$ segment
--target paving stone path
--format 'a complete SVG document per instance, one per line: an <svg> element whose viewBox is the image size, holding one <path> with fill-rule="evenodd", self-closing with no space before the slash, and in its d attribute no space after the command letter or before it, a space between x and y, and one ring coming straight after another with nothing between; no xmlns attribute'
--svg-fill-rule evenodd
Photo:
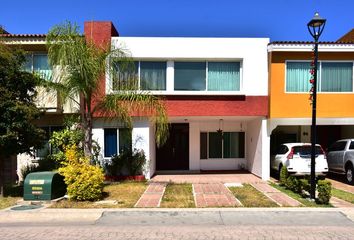
<svg viewBox="0 0 354 240"><path fill-rule="evenodd" d="M330 202L334 207L341 208L354 208L354 204L351 203L338 198L332 196L330 200Z"/></svg>
<svg viewBox="0 0 354 240"><path fill-rule="evenodd" d="M225 185L221 183L211 183L209 184L193 184L193 193L196 206L197 207L229 207L242 206L242 205L234 196L227 187L223 186Z"/></svg>
<svg viewBox="0 0 354 240"><path fill-rule="evenodd" d="M283 193L269 185L269 184L261 182L257 183L252 183L251 185L264 194L269 198L275 202L280 206L295 207L301 206L302 204L296 200Z"/></svg>
<svg viewBox="0 0 354 240"><path fill-rule="evenodd" d="M165 183L157 183L153 182L155 183L150 183L149 185L143 194L135 205L135 207L147 208L150 207L159 207L165 190L167 184Z"/></svg>

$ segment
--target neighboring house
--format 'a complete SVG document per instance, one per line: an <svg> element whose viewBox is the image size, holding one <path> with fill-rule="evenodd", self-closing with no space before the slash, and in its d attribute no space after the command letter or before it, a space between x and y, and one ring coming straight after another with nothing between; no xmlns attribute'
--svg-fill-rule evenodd
<svg viewBox="0 0 354 240"><path fill-rule="evenodd" d="M185 38L163 37L120 37L111 22L85 22L85 36L102 46L110 42L113 49L119 47L129 50L135 63L140 89L149 91L153 94L164 97L170 124L169 138L164 146L157 148L154 137L154 127L147 118L135 118L131 135L128 130L117 119L110 121L103 118L96 118L94 122L93 137L100 145L102 149L102 158L107 160L124 146L131 144L133 148L143 149L148 159L148 164L145 175L148 179L156 173L169 172L197 172L207 170L232 170L245 169L264 179L269 179L269 137L267 133L268 95L267 46L269 38ZM117 89L108 76L101 79L102 94L111 94Z"/></svg>
<svg viewBox="0 0 354 240"><path fill-rule="evenodd" d="M36 101L37 106L44 112L40 119L36 121L37 125L45 130L46 134L46 141L42 149L36 149L34 152L35 157L25 154L21 154L17 156L17 164L13 164L13 168L17 169L17 173L21 179L21 175L20 172L22 167L36 162L52 151L48 141L53 131L61 129L63 125L63 119L66 114L73 113L75 110L70 103L63 105L57 95L55 91L48 91L43 88L38 88L38 95ZM25 65L23 66L24 70L38 74L43 78L49 81L57 81L55 75L55 71L52 70L48 62L47 52L45 42L46 35L42 34L12 34L6 33L0 35L3 41L8 45L21 48L27 52L26 54L27 60Z"/></svg>
<svg viewBox="0 0 354 240"><path fill-rule="evenodd" d="M273 42L268 45L269 59L269 91L270 101L269 124L269 132L271 132L271 153L275 153L277 147L280 143L293 142L310 142L311 132L311 127L312 107L309 100L310 94L310 75L309 71L313 48L313 42L293 42ZM317 142L321 144L325 150L330 144L341 138L354 138L354 90L353 86L354 76L354 37L353 30L335 42L320 42L319 47L317 110Z"/></svg>

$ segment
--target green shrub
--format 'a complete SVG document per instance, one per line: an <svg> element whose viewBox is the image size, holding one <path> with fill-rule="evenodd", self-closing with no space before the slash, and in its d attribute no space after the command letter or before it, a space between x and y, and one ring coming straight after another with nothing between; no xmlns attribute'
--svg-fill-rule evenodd
<svg viewBox="0 0 354 240"><path fill-rule="evenodd" d="M21 185L5 185L3 190L4 192L4 197L22 197L23 195L23 186Z"/></svg>
<svg viewBox="0 0 354 240"><path fill-rule="evenodd" d="M66 161L65 156L65 149L69 146L80 146L83 144L80 144L84 137L82 130L78 129L71 129L68 127L60 131L54 132L53 133L49 141L52 147L52 148L56 150L52 155L52 157L56 162L60 164L65 161ZM81 150L82 150L82 146L81 148L77 148Z"/></svg>
<svg viewBox="0 0 354 240"><path fill-rule="evenodd" d="M55 160L51 155L46 156L46 157L39 160L38 161L38 171L52 171L58 169L59 165L58 164Z"/></svg>
<svg viewBox="0 0 354 240"><path fill-rule="evenodd" d="M141 150L134 149L134 152L130 149L126 149L122 151L121 151L119 155L114 155L111 159L111 163L105 165L107 171L109 175L113 176L120 175L124 175L124 171L126 171L130 176L141 175L143 172L143 168L146 162L146 158L144 152Z"/></svg>
<svg viewBox="0 0 354 240"><path fill-rule="evenodd" d="M301 178L303 179L299 179L299 181L302 191L301 190L301 194L303 190L304 191L308 193L310 192L310 188L311 188L309 181L307 178Z"/></svg>
<svg viewBox="0 0 354 240"><path fill-rule="evenodd" d="M321 204L328 204L331 197L331 182L327 180L320 180L319 179L317 188L318 194L317 202Z"/></svg>
<svg viewBox="0 0 354 240"><path fill-rule="evenodd" d="M284 166L283 165L280 171L279 180L280 185L282 186L286 185L287 178L289 177L288 171L286 167Z"/></svg>
<svg viewBox="0 0 354 240"><path fill-rule="evenodd" d="M96 165L91 165L89 159L83 156L82 152L77 150L76 146L74 145L65 149L65 158L66 159L63 163L62 161L63 167L59 168L59 173L64 176L64 180L67 185L67 189L69 197L74 200L85 201L87 200L92 201L100 199L102 196L104 177L103 171L100 166Z"/></svg>
<svg viewBox="0 0 354 240"><path fill-rule="evenodd" d="M122 155L124 154L120 154L118 155L113 155L111 158L111 162L106 164L105 163L105 167L109 176L112 176L121 175L124 167L126 164L126 158Z"/></svg>
<svg viewBox="0 0 354 240"><path fill-rule="evenodd" d="M143 167L146 161L145 155L143 151L141 150L134 150L134 152L130 153L131 155L130 161L127 162L127 168L131 176L137 175L141 175L143 172Z"/></svg>
<svg viewBox="0 0 354 240"><path fill-rule="evenodd" d="M297 178L293 176L289 176L286 181L285 186L287 188L291 190L296 193L300 193L302 192L301 183Z"/></svg>

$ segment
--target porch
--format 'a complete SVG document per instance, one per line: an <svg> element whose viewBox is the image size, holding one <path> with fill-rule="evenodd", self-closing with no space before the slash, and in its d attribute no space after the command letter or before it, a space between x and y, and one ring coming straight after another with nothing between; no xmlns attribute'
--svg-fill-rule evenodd
<svg viewBox="0 0 354 240"><path fill-rule="evenodd" d="M212 172L190 173L160 174L154 175L150 180L150 182L164 183L168 182L179 183L191 183L193 184L202 183L256 183L263 182L262 179L247 171L216 171Z"/></svg>

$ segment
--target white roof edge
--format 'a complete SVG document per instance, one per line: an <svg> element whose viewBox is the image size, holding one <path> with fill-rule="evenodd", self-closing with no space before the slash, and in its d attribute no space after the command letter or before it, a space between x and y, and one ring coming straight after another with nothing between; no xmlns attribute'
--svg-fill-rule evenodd
<svg viewBox="0 0 354 240"><path fill-rule="evenodd" d="M4 38L2 41L6 44L15 44L13 45L19 44L23 45L28 44L46 44L46 40L42 38L14 38L8 39Z"/></svg>
<svg viewBox="0 0 354 240"><path fill-rule="evenodd" d="M296 44L272 44L268 45L268 52L309 52L313 51L313 48L314 44L303 44L297 43L299 44L294 43ZM318 46L319 52L354 52L354 44L340 44L342 43L336 44L332 44L328 43L330 44L321 44Z"/></svg>

